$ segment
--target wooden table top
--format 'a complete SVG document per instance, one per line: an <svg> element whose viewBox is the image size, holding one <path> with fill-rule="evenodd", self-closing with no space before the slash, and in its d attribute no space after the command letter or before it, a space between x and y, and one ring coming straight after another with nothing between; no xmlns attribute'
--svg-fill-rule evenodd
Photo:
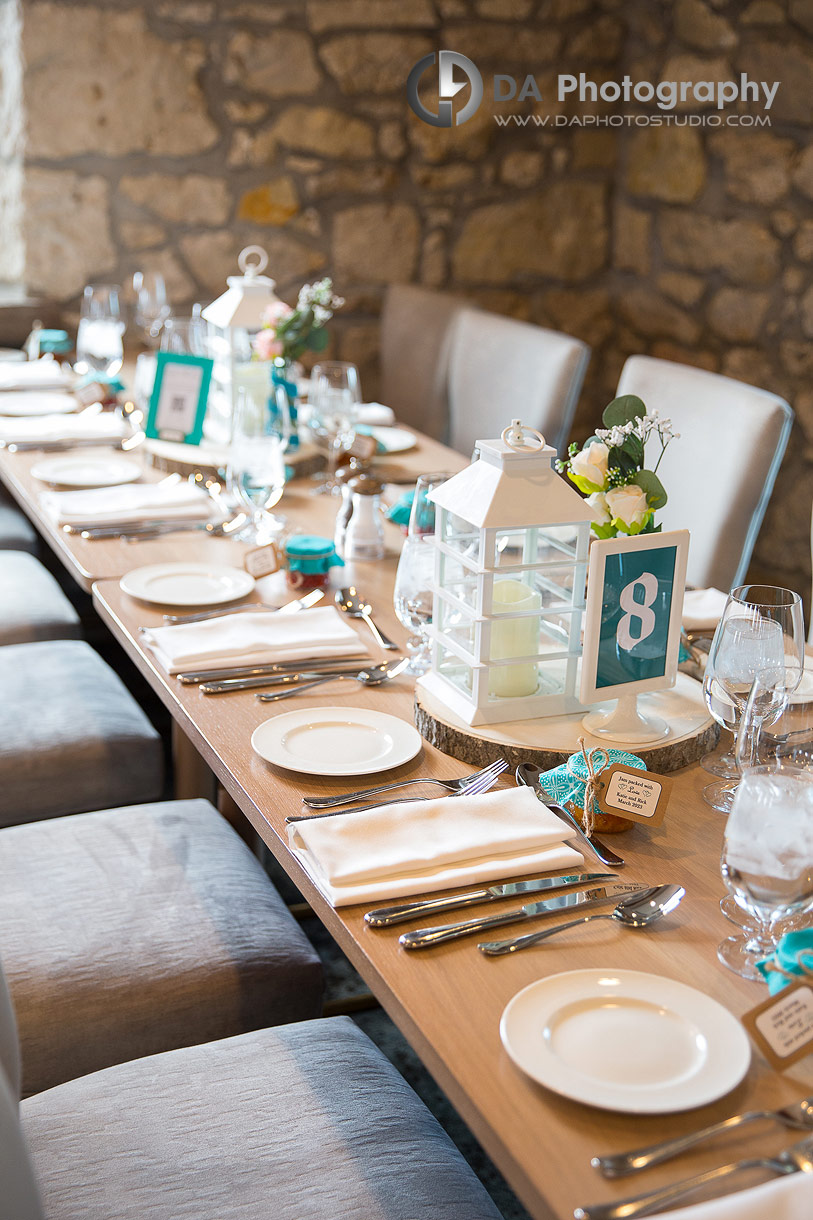
<svg viewBox="0 0 813 1220"><path fill-rule="evenodd" d="M643 970L695 986L739 1015L765 998L765 987L739 979L716 961L716 944L732 931L718 908L724 889L718 870L724 819L701 802L700 790L710 777L697 766L677 774L665 823L659 828L635 828L610 842L628 861L622 880L646 883L677 881L688 891L677 911L647 932L633 932L602 921L515 956L488 960L476 949L476 938L409 955L397 943L398 929L377 932L363 925L365 906L331 909L288 850L285 817L301 811L301 792L343 792L353 781L311 778L271 766L254 755L248 742L254 728L275 713L342 702L388 712L412 721L412 682L406 674L378 690L331 685L275 706L259 704L250 691L209 698L156 670L138 628L160 623L163 608L143 605L121 592L117 577L139 563L186 559L202 553L191 548L205 543L207 558L214 559L215 540L179 535L150 543L83 543L46 527L48 540L81 583L95 575L94 599L101 616L158 693L177 722L307 898L537 1220L566 1219L576 1205L619 1198L740 1156L769 1153L794 1141L779 1128L756 1124L679 1160L622 1182L605 1182L589 1166L590 1157L679 1134L746 1109L779 1107L813 1091L813 1061L809 1057L782 1074L774 1073L756 1051L744 1082L719 1102L682 1114L642 1117L602 1111L562 1098L534 1083L514 1066L499 1041L499 1017L510 998L532 981L564 971L590 968ZM391 608L398 535L391 527L389 557L383 562L353 565L352 579L370 600L383 629L400 643L406 637ZM279 506L292 520L327 534L337 503L293 485ZM455 776L471 770L425 743L419 756L385 777ZM38 517L29 469L33 455L0 455L0 474L33 516ZM462 458L428 442L409 457L417 469L459 467ZM376 659L383 657L359 623L359 635ZM239 543L224 543L223 561L239 554ZM517 902L506 900L489 908L496 913Z"/></svg>

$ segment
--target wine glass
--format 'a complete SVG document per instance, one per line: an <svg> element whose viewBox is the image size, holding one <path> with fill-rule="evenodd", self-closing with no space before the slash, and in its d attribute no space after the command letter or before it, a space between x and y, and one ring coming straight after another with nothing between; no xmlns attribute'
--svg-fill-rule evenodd
<svg viewBox="0 0 813 1220"><path fill-rule="evenodd" d="M174 354L206 356L206 322L199 316L179 316L166 314L161 329L159 347L162 352Z"/></svg>
<svg viewBox="0 0 813 1220"><path fill-rule="evenodd" d="M408 533L403 545L397 569L394 592L394 609L399 620L412 634L407 643L410 659L409 670L418 675L426 672L430 664L430 642L426 628L432 622L435 548L432 541L435 525L435 507L428 497L432 491L448 479L450 474L426 474L418 479L412 503Z"/></svg>
<svg viewBox="0 0 813 1220"><path fill-rule="evenodd" d="M803 670L804 638L801 599L794 591L773 586L745 585L732 590L712 642L705 673L703 688L707 706L716 720L735 730L750 693L755 678L761 677L764 689L761 698L767 707L774 694L792 692L800 683ZM737 785L737 780L724 780L706 786L703 791L704 800L713 808L725 813L730 813Z"/></svg>
<svg viewBox="0 0 813 1220"><path fill-rule="evenodd" d="M777 924L813 907L813 771L777 758L771 764L747 768L742 775L727 823L721 863L722 876L739 906L755 921L756 933L726 938L718 947L718 960L743 977L758 980L762 979L756 964L775 952Z"/></svg>
<svg viewBox="0 0 813 1220"><path fill-rule="evenodd" d="M121 318L120 299L120 288L116 285L89 285L84 288L76 345L77 358L75 368L80 373L96 372L108 377L114 376L121 368L123 361L123 340L124 323Z"/></svg>
<svg viewBox="0 0 813 1220"><path fill-rule="evenodd" d="M340 494L341 489L336 482L335 473L339 452L353 441L353 426L357 415L357 407L361 400L358 370L355 365L347 362L333 361L315 365L311 373L309 397L310 414L309 426L314 433L327 439L328 445L328 469L323 482L315 489L313 494Z"/></svg>
<svg viewBox="0 0 813 1220"><path fill-rule="evenodd" d="M252 519L241 535L262 545L277 538L287 524L286 519L269 512L282 497L285 481L285 467L284 454L286 441L283 424L278 413L274 410L267 394L248 387L240 387L234 413L232 439L229 456L228 479L230 489L252 512Z"/></svg>
<svg viewBox="0 0 813 1220"><path fill-rule="evenodd" d="M163 323L170 313L170 306L168 302L164 278L160 273L136 271L133 276L133 288L135 295L134 319L139 328L144 332L145 342L154 347Z"/></svg>

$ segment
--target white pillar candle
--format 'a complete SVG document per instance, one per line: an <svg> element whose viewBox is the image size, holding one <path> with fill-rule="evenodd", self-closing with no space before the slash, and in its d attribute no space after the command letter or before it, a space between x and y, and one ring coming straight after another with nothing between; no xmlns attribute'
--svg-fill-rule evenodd
<svg viewBox="0 0 813 1220"><path fill-rule="evenodd" d="M500 621L499 616L492 622L490 659L494 661L537 654L539 647L539 615L532 612L540 610L541 598L539 592L517 580L506 579L494 582L492 603L494 616L523 613L529 617ZM536 663L501 667L491 672L490 693L504 697L520 697L534 694L538 686L538 668Z"/></svg>

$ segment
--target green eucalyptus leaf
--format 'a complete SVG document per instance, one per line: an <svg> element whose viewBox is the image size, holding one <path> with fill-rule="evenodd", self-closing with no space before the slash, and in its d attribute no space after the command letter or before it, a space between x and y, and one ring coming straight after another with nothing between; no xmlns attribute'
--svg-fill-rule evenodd
<svg viewBox="0 0 813 1220"><path fill-rule="evenodd" d="M647 470L642 470L637 473L634 481L646 493L648 506L653 509L661 509L667 502L667 495L663 486L656 474Z"/></svg>
<svg viewBox="0 0 813 1220"><path fill-rule="evenodd" d="M626 453L624 448L618 448L614 447L609 451L608 464L608 468L619 467L625 476L635 473L638 469L638 463Z"/></svg>
<svg viewBox="0 0 813 1220"><path fill-rule="evenodd" d="M329 336L326 328L320 327L316 327L311 332L309 338L309 345L310 349L316 352L324 351L328 344L329 340Z"/></svg>
<svg viewBox="0 0 813 1220"><path fill-rule="evenodd" d="M637 467L643 462L644 450L643 444L639 437L635 436L629 436L620 448L634 462Z"/></svg>
<svg viewBox="0 0 813 1220"><path fill-rule="evenodd" d="M604 410L602 418L604 425L608 428L622 425L632 420L642 417L646 414L646 407L642 400L635 395L623 395L612 400Z"/></svg>

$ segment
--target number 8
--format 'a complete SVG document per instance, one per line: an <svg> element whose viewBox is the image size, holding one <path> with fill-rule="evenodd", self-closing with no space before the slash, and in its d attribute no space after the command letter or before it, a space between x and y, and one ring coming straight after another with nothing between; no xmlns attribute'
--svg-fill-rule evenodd
<svg viewBox="0 0 813 1220"><path fill-rule="evenodd" d="M619 598L620 607L626 612L619 623L616 636L618 645L622 650L629 650L652 634L656 626L656 616L650 607L658 595L658 580L652 573L646 572L622 588ZM635 601L633 594L637 584L644 588L644 598L642 602ZM634 638L630 629L634 617L640 620L640 634Z"/></svg>

